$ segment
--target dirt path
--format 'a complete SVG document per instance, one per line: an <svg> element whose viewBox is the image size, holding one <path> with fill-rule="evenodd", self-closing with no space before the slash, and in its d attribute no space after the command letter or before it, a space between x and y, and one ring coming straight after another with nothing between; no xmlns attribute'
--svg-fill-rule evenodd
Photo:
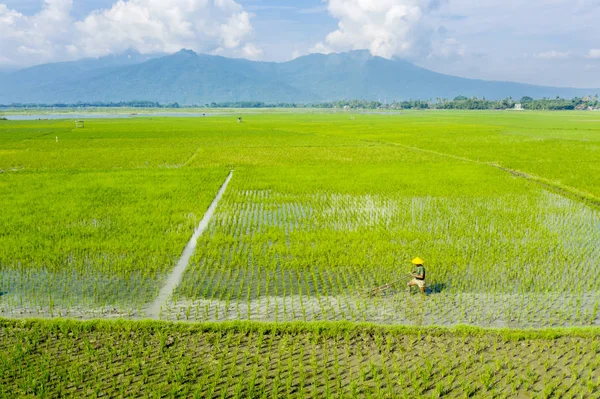
<svg viewBox="0 0 600 399"><path fill-rule="evenodd" d="M233 171L231 171L211 204L191 237L175 267L167 278L165 283L154 302L147 307L146 314L147 318L160 318L161 310L169 298L176 287L180 284L182 277L191 257L195 252L198 239L208 226L211 219L221 198L225 191L233 175Z"/></svg>

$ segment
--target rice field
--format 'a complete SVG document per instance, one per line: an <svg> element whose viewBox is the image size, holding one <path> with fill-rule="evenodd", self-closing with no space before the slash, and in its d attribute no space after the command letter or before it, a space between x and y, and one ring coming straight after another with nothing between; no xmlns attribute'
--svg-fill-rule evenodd
<svg viewBox="0 0 600 399"><path fill-rule="evenodd" d="M598 375L594 374L598 340L593 327L600 325L600 115L588 112L441 112L372 115L343 113L261 113L245 115L242 124L234 114L200 118L155 117L87 120L84 129L77 129L71 120L1 121L0 127L0 292L2 396L205 397L570 397L598 397ZM151 309L212 202L215 208L180 279L156 316ZM408 292L406 285L414 256L424 258L427 272L427 296ZM17 321L30 317L91 319L124 318L129 322ZM590 328L530 335L520 328ZM421 341L428 356L416 356L407 348ZM392 282L398 282L383 293L368 295L373 288ZM213 200L231 172L231 179L217 204ZM189 323L138 322L149 317ZM109 369L98 369L98 358L111 362ZM509 330L456 329L458 325ZM112 350L108 342L124 342ZM76 367L63 363L77 358Z"/></svg>
<svg viewBox="0 0 600 399"><path fill-rule="evenodd" d="M586 325L598 323L598 249L594 247L600 240L599 220L596 214L583 205L551 193L523 193L517 196L477 198L406 197L402 195L344 194L283 193L275 189L255 191L245 189L253 183L250 176L232 183L207 233L199 239L199 248L173 298L171 317L190 320L230 320L243 319L279 321L343 320L409 324L474 324L493 327ZM420 305L421 311L415 316L413 302L422 300L406 293L405 281L389 290L386 297L369 298L364 292L385 282L398 280L410 270L406 260L416 253L426 253L430 262L428 299ZM576 274L565 265L565 258L578 265ZM519 203L521 207L514 209L512 203ZM548 281L560 282L549 286Z"/></svg>
<svg viewBox="0 0 600 399"><path fill-rule="evenodd" d="M202 170L187 170L182 173L170 169L150 170L78 171L7 173L2 198L2 238L0 286L3 293L0 307L11 306L62 311L70 309L126 309L135 310L143 306L154 297L211 200L227 172L216 168Z"/></svg>
<svg viewBox="0 0 600 399"><path fill-rule="evenodd" d="M597 329L587 329L516 332L512 330L489 331L473 328L456 329L391 327L352 323L258 323L246 322L199 324L170 324L161 322L57 321L6 321L0 321L0 397L21 397L268 398L467 398L471 397L494 398L597 398L600 391L600 347Z"/></svg>

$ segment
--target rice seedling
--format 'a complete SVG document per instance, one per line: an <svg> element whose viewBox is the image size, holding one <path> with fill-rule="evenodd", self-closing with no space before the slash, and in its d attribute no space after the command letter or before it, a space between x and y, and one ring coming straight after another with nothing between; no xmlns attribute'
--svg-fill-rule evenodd
<svg viewBox="0 0 600 399"><path fill-rule="evenodd" d="M278 191L275 186L267 192L253 192L246 188L260 185L264 179L275 185L275 176L253 169L248 171L236 171L242 178L233 182L209 229L211 233L200 239L201 249L194 258L178 292L187 304L206 297L220 309L232 302L244 309L242 317L252 319L303 320L340 319L376 321L383 320L406 323L466 323L495 326L584 325L586 320L593 320L597 277L593 267L597 254L586 251L598 237L598 215L585 206L513 181L505 182L507 190L526 190L522 195L497 198L445 197L441 199L427 198L418 202L401 194L369 195L311 194L316 190L306 186L291 193ZM357 293L380 282L393 280L402 266L397 260L411 256L397 245L397 237L405 237L415 247L424 247L427 242L436 242L436 247L427 249L436 260L433 285L445 288L423 304L432 316L428 321L403 317L404 309L391 298L357 298ZM580 259L581 264L589 264L577 275L587 274L585 287L564 269L564 258ZM472 220L464 215L477 213L476 221L495 227L484 233L468 227ZM293 209L309 209L281 221L272 215L287 214L290 203L301 204ZM373 230L373 219L385 214L386 229ZM551 281L562 281L561 286L545 292ZM422 217L414 218L411 214L418 203ZM524 273L537 276L529 280L515 277ZM531 218L543 209L547 219ZM519 201L523 204L519 210L512 209L510 204ZM455 298L462 302L458 307L447 302ZM277 296L266 295L273 285ZM569 313L561 309L585 309ZM336 180L321 173L323 180ZM481 250L482 239L486 244L486 251ZM337 303L337 312L329 306ZM575 301L570 307L565 300ZM313 171L303 171L303 177ZM570 223L575 218L581 222Z"/></svg>
<svg viewBox="0 0 600 399"><path fill-rule="evenodd" d="M86 393L90 396L196 396L213 398L281 395L317 397L379 396L470 397L510 392L510 396L554 397L567 387L559 381L568 381L568 391L594 396L598 388L598 375L588 365L597 360L590 346L598 339L598 331L593 329L549 330L530 331L391 327L343 322L299 323L259 323L247 322L200 324L173 324L161 322L64 321L34 321L0 320L0 360L0 394L4 396L42 395L71 397ZM524 343L538 351L550 342L555 350L547 355L556 365L551 376L539 376L536 371L543 367L544 357L520 357ZM420 334L432 338L421 341L419 350L426 355L425 359L412 356L398 359L398 350ZM589 349L571 365L567 361L573 343ZM465 354L475 350L474 345L480 346L485 368L480 361L468 362ZM384 336L390 341L391 351L371 352L381 341L376 336ZM513 372L494 366L506 356L511 359ZM437 348L461 346L460 356L451 356ZM506 340L502 350L493 350L493 343L500 336ZM166 347L160 345L164 337L173 337L173 343ZM350 341L350 351L341 350ZM467 343L462 342L464 335L471 337ZM574 380L572 368L579 374ZM86 351L86 346L95 350Z"/></svg>
<svg viewBox="0 0 600 399"><path fill-rule="evenodd" d="M170 171L127 171L29 175L9 182L8 190L19 190L21 194L17 203L7 196L0 196L1 206L5 209L0 220L2 231L0 257L0 284L3 294L0 300L3 310L30 311L35 309L51 316L90 312L109 312L124 315L135 313L154 297L214 194L212 190L203 191L208 187L218 187L225 171L211 170L196 170L181 174ZM62 182L68 175L69 183Z"/></svg>

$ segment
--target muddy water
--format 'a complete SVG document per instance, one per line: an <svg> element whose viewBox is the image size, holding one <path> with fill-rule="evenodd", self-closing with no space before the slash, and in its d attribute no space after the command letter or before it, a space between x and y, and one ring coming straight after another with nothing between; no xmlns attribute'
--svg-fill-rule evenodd
<svg viewBox="0 0 600 399"><path fill-rule="evenodd" d="M180 284L183 274L188 264L196 249L198 239L207 228L219 202L225 191L233 175L233 171L231 171L197 227L193 234L171 274L167 278L156 299L148 308L146 314L150 318L159 318L163 306L172 294L173 290Z"/></svg>
<svg viewBox="0 0 600 399"><path fill-rule="evenodd" d="M387 297L368 297L350 293L344 296L312 296L308 295L266 296L250 300L223 300L207 299L175 301L167 290L167 299L157 307L161 320L194 322L247 320L279 322L298 321L346 321L423 326L433 325L452 326L463 324L482 327L505 328L531 328L600 326L600 315L598 308L600 293L574 294L567 293L519 294L448 294L444 293L425 296L403 292L390 293ZM145 309L125 309L109 307L96 308L84 306L68 307L13 307L5 310L0 303L0 317L11 318L42 318L107 319L120 318L136 320L145 319L150 316Z"/></svg>
<svg viewBox="0 0 600 399"><path fill-rule="evenodd" d="M244 320L267 321L337 321L342 320L383 324L452 326L462 324L499 328L525 328L587 326L600 326L600 315L596 310L599 296L595 293L578 295L564 293L497 295L475 294L439 294L423 296L417 294L411 295L404 292L398 292L386 297L367 298L360 296L308 296L264 297L245 301L204 299L164 304L161 319L187 321L221 321Z"/></svg>

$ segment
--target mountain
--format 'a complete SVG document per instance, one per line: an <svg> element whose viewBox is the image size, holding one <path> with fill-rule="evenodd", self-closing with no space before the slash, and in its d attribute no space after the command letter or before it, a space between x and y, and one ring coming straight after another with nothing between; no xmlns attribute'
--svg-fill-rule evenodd
<svg viewBox="0 0 600 399"><path fill-rule="evenodd" d="M71 85L81 85L86 79L99 73L109 74L124 67L143 63L156 57L164 56L165 54L143 55L134 50L128 50L121 54L95 58L88 58L76 61L45 64L20 70L0 76L0 103L6 102L47 103L62 102L63 93ZM14 97L15 101L6 101Z"/></svg>
<svg viewBox="0 0 600 399"><path fill-rule="evenodd" d="M598 93L599 89L556 88L507 82L477 80L456 77L433 72L403 60L391 60L373 56L367 50L336 54L312 54L282 63L249 61L195 53L189 50L182 50L172 55L148 57L132 51L116 56L42 65L0 75L0 104L21 103L68 103L101 101L110 102L144 100L164 103L203 104L214 102L261 101L269 103L286 102L306 103L344 99L387 100L453 98L459 95L483 97L490 99L517 98L527 95L535 98L560 96L568 98Z"/></svg>
<svg viewBox="0 0 600 399"><path fill-rule="evenodd" d="M344 98L351 99L355 98L373 100L381 99L394 100L449 98L450 99L460 95L491 99L520 98L526 95L537 98L562 96L568 98L596 93L599 89L577 89L537 86L518 83L467 79L438 73L422 68L403 60L390 60L370 55L369 51L353 51L348 53L323 55L324 54L312 54L281 65L286 74L286 80L293 85L299 85L328 100Z"/></svg>

